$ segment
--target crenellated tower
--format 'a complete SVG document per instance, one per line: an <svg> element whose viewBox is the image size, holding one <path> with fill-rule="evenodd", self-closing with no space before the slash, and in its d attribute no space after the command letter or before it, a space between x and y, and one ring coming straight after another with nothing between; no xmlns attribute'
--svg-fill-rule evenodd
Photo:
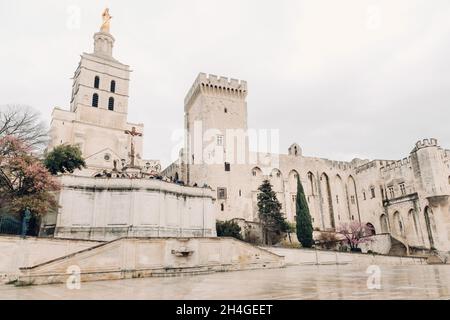
<svg viewBox="0 0 450 320"><path fill-rule="evenodd" d="M448 194L448 179L443 173L446 169L443 159L444 152L439 146L437 140L433 138L429 139L425 139L417 142L411 153L411 159L413 171L417 181L425 192L427 197L444 195Z"/></svg>
<svg viewBox="0 0 450 320"><path fill-rule="evenodd" d="M185 127L187 134L185 144L182 174L185 182L191 185L196 184L200 186L207 185L217 190L218 210L223 217L233 218L233 204L239 203L243 206L252 206L244 201L244 191L241 187L246 184L240 180L246 180L249 173L248 166L249 149L247 131L247 99L248 90L246 81L200 73L187 95L185 101ZM239 211L245 212L245 208ZM252 212L249 208L247 212Z"/></svg>
<svg viewBox="0 0 450 320"><path fill-rule="evenodd" d="M188 134L185 149L185 162L195 165L214 164L223 166L225 162L232 163L244 162L238 159L248 154L248 140L246 135L247 127L247 83L244 81L200 73L192 86L185 99L185 127ZM189 183L192 179L187 169L185 180ZM204 180L197 175L197 179Z"/></svg>

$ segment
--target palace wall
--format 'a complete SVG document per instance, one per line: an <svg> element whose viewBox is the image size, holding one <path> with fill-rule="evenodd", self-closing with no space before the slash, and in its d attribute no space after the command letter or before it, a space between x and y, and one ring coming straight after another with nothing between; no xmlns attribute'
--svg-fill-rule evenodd
<svg viewBox="0 0 450 320"><path fill-rule="evenodd" d="M450 218L449 211L450 179L449 159L450 151L440 148L436 139L427 139L417 142L409 156L401 160L365 160L357 159L347 162L304 156L299 144L293 144L285 154L250 153L248 146L248 137L244 137L240 158L229 159L229 155L235 152L234 137L228 137L227 129L247 131L247 109L246 98L248 91L246 82L210 75L200 74L186 97L185 104L186 129L189 133L184 155L178 162L171 165L165 172L182 177L182 181L190 185L208 185L215 191L217 199L216 206L217 216L219 220L243 219L250 221L258 221L257 195L259 187L264 179L268 179L271 183L288 221L295 222L295 199L297 191L297 175L303 184L315 230L334 231L342 224L354 221L370 224L377 234L388 233L401 243L418 251L432 249L450 251ZM192 145L192 141L205 141L209 141L204 149ZM192 126L201 122L201 129L197 131Z"/></svg>

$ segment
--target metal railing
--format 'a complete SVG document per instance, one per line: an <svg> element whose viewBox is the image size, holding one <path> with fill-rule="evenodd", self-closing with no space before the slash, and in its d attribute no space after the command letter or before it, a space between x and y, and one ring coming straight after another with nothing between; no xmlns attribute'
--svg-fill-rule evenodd
<svg viewBox="0 0 450 320"><path fill-rule="evenodd" d="M21 235L22 225L21 221L13 217L5 215L0 215L0 234L15 235Z"/></svg>

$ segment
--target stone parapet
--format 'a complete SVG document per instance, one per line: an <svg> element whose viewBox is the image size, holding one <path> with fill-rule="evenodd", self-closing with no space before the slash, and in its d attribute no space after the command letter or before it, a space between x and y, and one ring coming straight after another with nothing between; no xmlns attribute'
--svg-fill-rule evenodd
<svg viewBox="0 0 450 320"><path fill-rule="evenodd" d="M219 77L215 75L208 75L204 73L200 73L189 91L185 99L185 105L186 111L195 99L199 93L221 95L225 95L231 98L242 99L246 99L248 91L247 86L247 82L243 80L232 79L225 77Z"/></svg>

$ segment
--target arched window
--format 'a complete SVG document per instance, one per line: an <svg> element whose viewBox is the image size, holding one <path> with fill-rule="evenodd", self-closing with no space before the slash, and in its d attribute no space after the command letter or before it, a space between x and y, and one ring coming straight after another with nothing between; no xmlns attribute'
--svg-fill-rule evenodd
<svg viewBox="0 0 450 320"><path fill-rule="evenodd" d="M424 211L425 220L428 236L431 249L432 248L434 248L434 234L436 230L435 231L434 219L433 214L430 208L427 206Z"/></svg>
<svg viewBox="0 0 450 320"><path fill-rule="evenodd" d="M409 219L410 229L414 230L414 235L417 240L418 240L419 237L417 220L415 210L413 209L412 208L409 212L408 217Z"/></svg>
<svg viewBox="0 0 450 320"><path fill-rule="evenodd" d="M372 225L374 224L368 223L366 224L367 228L367 231L370 233L366 236L371 236L376 235L376 231L374 226Z"/></svg>
<svg viewBox="0 0 450 320"><path fill-rule="evenodd" d="M94 93L93 95L92 102L92 107L98 107L99 98L98 94Z"/></svg>
<svg viewBox="0 0 450 320"><path fill-rule="evenodd" d="M116 83L113 79L113 81L111 81L110 90L113 94L114 93L116 92Z"/></svg>
<svg viewBox="0 0 450 320"><path fill-rule="evenodd" d="M315 194L314 177L313 173L309 172L308 171L307 177L308 175L309 187L311 193L309 194L314 196Z"/></svg>
<svg viewBox="0 0 450 320"><path fill-rule="evenodd" d="M274 169L271 174L270 177L272 178L274 177L279 178L281 177L281 173L278 169Z"/></svg>
<svg viewBox="0 0 450 320"><path fill-rule="evenodd" d="M261 169L257 167L256 167L252 169L252 173L253 177L256 177L261 175L262 173Z"/></svg>
<svg viewBox="0 0 450 320"><path fill-rule="evenodd" d="M112 97L109 98L108 106L108 110L113 111L114 111L114 98Z"/></svg>
<svg viewBox="0 0 450 320"><path fill-rule="evenodd" d="M402 236L404 236L404 228L402 220L399 212L397 212L399 211L395 212L393 216L394 220L394 227L396 228L397 234L397 235Z"/></svg>
<svg viewBox="0 0 450 320"><path fill-rule="evenodd" d="M94 82L94 88L99 89L100 83L100 78L97 76L96 75Z"/></svg>
<svg viewBox="0 0 450 320"><path fill-rule="evenodd" d="M382 233L389 233L388 222L387 216L384 214L383 213L380 217L380 221Z"/></svg>

